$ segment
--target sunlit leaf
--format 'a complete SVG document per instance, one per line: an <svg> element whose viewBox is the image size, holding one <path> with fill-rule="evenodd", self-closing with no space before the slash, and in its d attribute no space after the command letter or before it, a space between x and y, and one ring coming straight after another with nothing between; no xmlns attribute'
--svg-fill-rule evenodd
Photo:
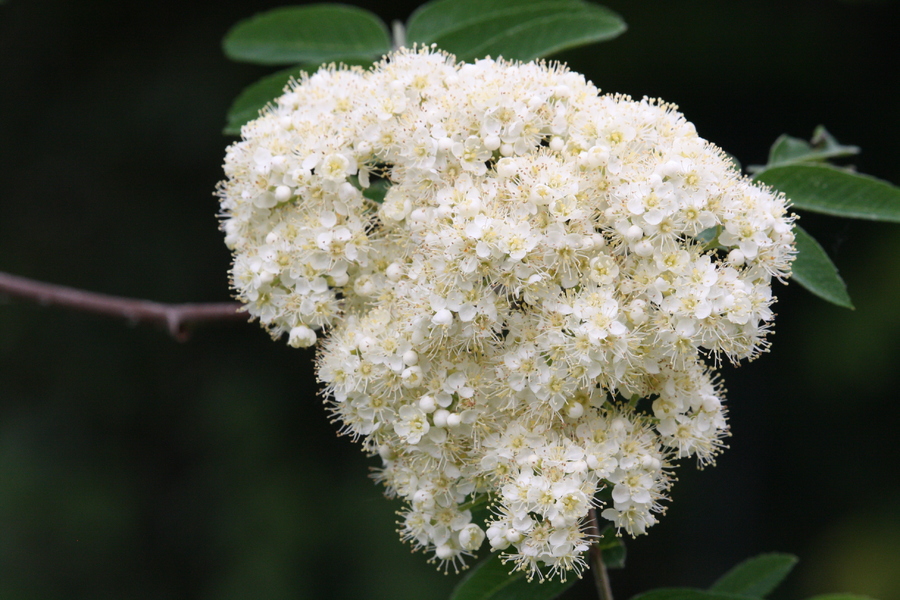
<svg viewBox="0 0 900 600"><path fill-rule="evenodd" d="M794 229L798 253L792 265L793 274L792 279L812 293L829 302L850 309L854 309L845 285L836 268L819 243L801 228L796 225Z"/></svg>
<svg viewBox="0 0 900 600"><path fill-rule="evenodd" d="M226 55L233 60L269 65L284 65L302 63L318 64L342 58L376 59L390 50L391 44L389 33L384 23L371 12L355 7L336 4L319 4L299 7L284 7L258 14L235 25L224 38L223 47Z"/></svg>
<svg viewBox="0 0 900 600"><path fill-rule="evenodd" d="M900 188L879 179L823 165L792 165L768 169L757 175L756 179L781 191L790 199L794 207L820 213L843 217L893 222L900 222Z"/></svg>
<svg viewBox="0 0 900 600"><path fill-rule="evenodd" d="M456 55L458 59L470 61L488 55L527 61L569 48L614 38L624 32L626 27L621 17L606 8L576 0L524 0L517 2L498 0L438 0L422 7L411 16L407 31L408 43L435 43L438 47Z"/></svg>
<svg viewBox="0 0 900 600"><path fill-rule="evenodd" d="M762 598L769 594L787 575L797 563L797 557L789 554L775 553L770 553L753 557L742 562L730 570L718 580L709 588L711 592L736 594Z"/></svg>

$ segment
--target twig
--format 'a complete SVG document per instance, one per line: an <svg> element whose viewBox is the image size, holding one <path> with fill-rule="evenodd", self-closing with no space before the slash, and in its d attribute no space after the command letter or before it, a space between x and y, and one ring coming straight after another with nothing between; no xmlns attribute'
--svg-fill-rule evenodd
<svg viewBox="0 0 900 600"><path fill-rule="evenodd" d="M248 313L238 312L242 305L236 302L168 304L96 293L69 287L41 282L0 272L0 295L32 301L44 306L57 306L114 317L124 318L133 323L145 322L163 325L172 337L179 341L185 341L189 337L187 325L204 322L248 320Z"/></svg>
<svg viewBox="0 0 900 600"><path fill-rule="evenodd" d="M589 554L592 572L594 576L595 585L600 600L613 600L611 588L607 570L599 543L600 530L599 529L596 509L591 508L589 512L589 533L594 536L596 541L589 547Z"/></svg>

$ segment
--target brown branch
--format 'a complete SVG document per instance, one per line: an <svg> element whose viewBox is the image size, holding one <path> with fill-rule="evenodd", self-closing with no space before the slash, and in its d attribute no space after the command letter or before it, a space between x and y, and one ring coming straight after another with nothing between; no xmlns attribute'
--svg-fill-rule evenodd
<svg viewBox="0 0 900 600"><path fill-rule="evenodd" d="M146 322L162 325L177 341L185 341L189 337L187 325L205 322L248 320L248 313L238 312L242 305L236 302L168 304L96 293L59 285L45 283L0 272L0 294L34 302L44 306L57 306L87 312L126 319L132 323Z"/></svg>
<svg viewBox="0 0 900 600"><path fill-rule="evenodd" d="M602 550L599 544L600 532L596 510L594 507L589 510L588 533L595 537L595 541L591 545L589 549L589 558L597 592L600 600L613 600L611 588L606 565L603 559Z"/></svg>

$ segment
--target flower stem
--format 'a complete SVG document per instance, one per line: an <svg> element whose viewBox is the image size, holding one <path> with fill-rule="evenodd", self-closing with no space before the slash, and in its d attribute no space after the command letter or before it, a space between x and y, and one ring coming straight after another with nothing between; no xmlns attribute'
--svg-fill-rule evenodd
<svg viewBox="0 0 900 600"><path fill-rule="evenodd" d="M608 574L599 543L600 533L597 517L596 509L591 508L589 512L589 533L595 537L595 542L590 546L589 555L592 570L599 600L613 600Z"/></svg>

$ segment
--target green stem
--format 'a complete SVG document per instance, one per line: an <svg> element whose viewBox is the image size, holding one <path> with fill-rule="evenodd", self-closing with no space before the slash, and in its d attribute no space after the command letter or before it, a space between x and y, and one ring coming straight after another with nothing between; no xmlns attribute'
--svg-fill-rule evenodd
<svg viewBox="0 0 900 600"><path fill-rule="evenodd" d="M459 506L459 510L467 510L485 505L487 504L490 498L490 494L482 494L477 496L471 500Z"/></svg>

